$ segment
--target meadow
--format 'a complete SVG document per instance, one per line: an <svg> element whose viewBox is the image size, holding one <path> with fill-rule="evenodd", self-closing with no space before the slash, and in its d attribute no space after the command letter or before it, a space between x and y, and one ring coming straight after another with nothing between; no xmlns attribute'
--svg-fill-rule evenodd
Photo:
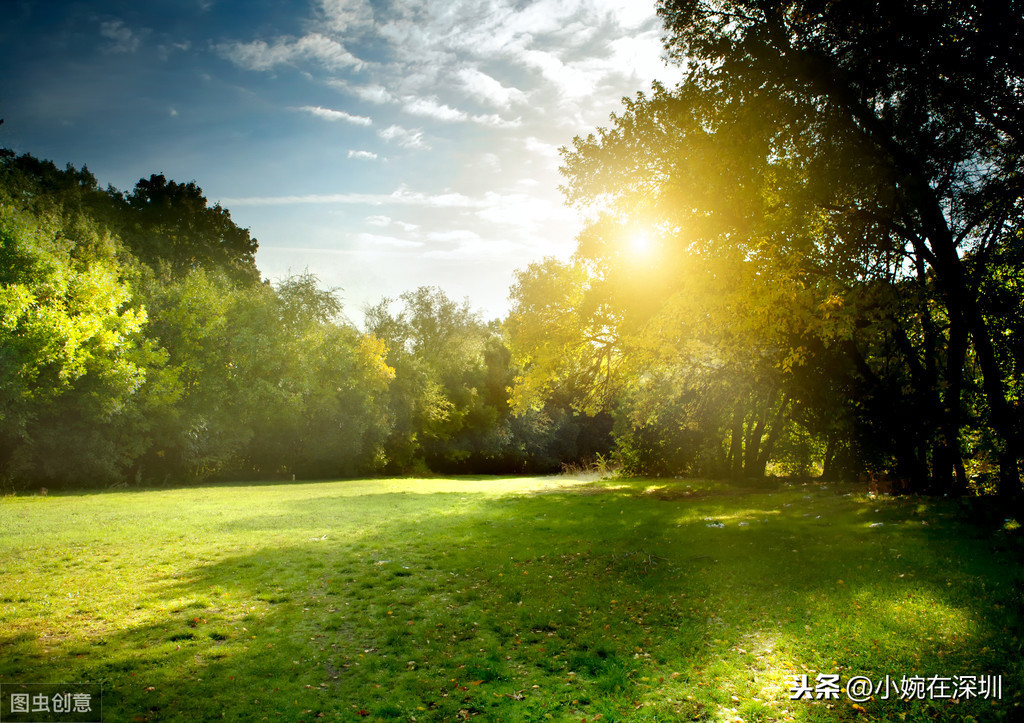
<svg viewBox="0 0 1024 723"><path fill-rule="evenodd" d="M1020 720L1022 697L1022 547L1017 525L962 501L870 495L863 487L772 481L732 484L695 480L560 478L383 479L281 484L239 484L2 497L0 507L0 683L102 683L104 721L316 720L679 721ZM879 683L919 677L934 686L925 697L878 692L856 703L844 688L854 675ZM943 689L942 679L1003 676L1000 699ZM794 677L804 675L815 693L817 674L840 676L836 695L791 700Z"/></svg>

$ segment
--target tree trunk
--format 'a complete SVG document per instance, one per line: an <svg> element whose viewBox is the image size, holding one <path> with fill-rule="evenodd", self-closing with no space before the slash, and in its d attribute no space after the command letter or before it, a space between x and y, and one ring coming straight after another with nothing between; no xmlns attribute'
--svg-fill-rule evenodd
<svg viewBox="0 0 1024 723"><path fill-rule="evenodd" d="M748 425L748 431L744 451L744 461L743 468L744 476L748 477L755 476L755 472L763 435L763 418L752 425Z"/></svg>
<svg viewBox="0 0 1024 723"><path fill-rule="evenodd" d="M837 441L835 435L830 433L827 437L826 446L823 462L823 468L821 476L821 481L834 481L838 478L836 466L837 458Z"/></svg>
<svg viewBox="0 0 1024 723"><path fill-rule="evenodd" d="M756 468L754 469L755 476L761 477L765 476L767 464L770 459L784 422L785 413L788 406L788 401L787 396L783 393L777 411L768 428L767 438L762 446L757 458Z"/></svg>
<svg viewBox="0 0 1024 723"><path fill-rule="evenodd" d="M734 414L731 436L729 459L731 476L737 479L742 476L743 430L743 416L742 407L739 406Z"/></svg>
<svg viewBox="0 0 1024 723"><path fill-rule="evenodd" d="M1005 387L985 321L976 303L971 303L968 308L972 336L977 359L982 373L983 388L990 410L993 428L1001 438L1002 448L999 453L999 473L997 494L1015 507L1021 504L1021 484L1019 464L1022 438L1015 432L1014 413L1006 398Z"/></svg>

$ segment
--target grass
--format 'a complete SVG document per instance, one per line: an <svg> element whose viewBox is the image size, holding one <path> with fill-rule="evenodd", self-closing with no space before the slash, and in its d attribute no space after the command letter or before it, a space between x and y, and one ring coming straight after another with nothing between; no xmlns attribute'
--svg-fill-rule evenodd
<svg viewBox="0 0 1024 723"><path fill-rule="evenodd" d="M464 478L245 485L2 498L0 508L0 683L102 682L106 721L323 720L679 721L1019 720L1022 700L1022 558L1018 531L965 521L960 503L910 498L874 498L853 487L779 484L740 487L695 481ZM1002 700L881 700L789 700L792 677L806 673L812 687L817 673L870 677L1003 675Z"/></svg>

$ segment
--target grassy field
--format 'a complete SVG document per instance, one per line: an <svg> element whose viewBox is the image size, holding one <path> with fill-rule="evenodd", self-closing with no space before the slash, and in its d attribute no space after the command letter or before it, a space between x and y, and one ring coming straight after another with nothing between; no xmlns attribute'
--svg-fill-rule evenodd
<svg viewBox="0 0 1024 723"><path fill-rule="evenodd" d="M586 480L559 477L368 480L4 497L0 503L0 684L101 682L105 721L316 720L675 721L1022 720L1022 548L1012 522L968 523L958 502L873 497L854 487L764 483L745 487L698 481ZM837 699L790 700L793 675L807 675L811 689L819 673L883 681L920 676L939 686L951 676L1002 675L1002 698L907 699L896 691L857 704L841 692Z"/></svg>

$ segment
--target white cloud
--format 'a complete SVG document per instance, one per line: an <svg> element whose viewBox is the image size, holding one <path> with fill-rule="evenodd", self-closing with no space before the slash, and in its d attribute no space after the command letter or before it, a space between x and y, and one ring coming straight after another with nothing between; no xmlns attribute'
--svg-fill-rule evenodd
<svg viewBox="0 0 1024 723"><path fill-rule="evenodd" d="M465 121L469 118L466 113L441 103L435 98L407 98L402 107L405 112L415 115L431 118L445 122Z"/></svg>
<svg viewBox="0 0 1024 723"><path fill-rule="evenodd" d="M421 149L428 149L431 147L423 141L423 132L420 130L410 130L394 124L377 132L382 139L389 141L395 141L399 145L406 148Z"/></svg>
<svg viewBox="0 0 1024 723"><path fill-rule="evenodd" d="M295 44L295 54L301 57L314 59L328 67L338 68L343 67L353 67L358 69L363 66L363 61L355 57L339 42L319 33L311 33L299 39Z"/></svg>
<svg viewBox="0 0 1024 723"><path fill-rule="evenodd" d="M488 205L488 200L483 198L475 198L451 191L446 191L439 193L429 193L410 191L406 186L400 186L390 194L347 193L337 194L316 194L285 196L224 198L220 200L221 206L274 206L304 204L334 204L397 205L439 208L480 208ZM388 218L382 216L374 218Z"/></svg>
<svg viewBox="0 0 1024 723"><path fill-rule="evenodd" d="M376 104L381 104L393 101L394 97L387 89L380 85L354 86L348 84L343 81L332 81L331 84L343 89L355 95L362 100Z"/></svg>
<svg viewBox="0 0 1024 723"><path fill-rule="evenodd" d="M407 232L411 232L418 229L419 225L396 220L388 216L380 215L373 215L366 217L365 222L367 225L384 228L392 226L396 226Z"/></svg>
<svg viewBox="0 0 1024 723"><path fill-rule="evenodd" d="M485 115L474 115L469 119L476 123L494 128L509 129L519 127L522 123L522 118L518 117L514 119L505 119L495 114L489 114Z"/></svg>
<svg viewBox="0 0 1024 723"><path fill-rule="evenodd" d="M343 44L320 33L313 32L297 39L288 37L280 38L269 44L262 39L244 43L239 42L217 45L215 49L234 64L247 70L266 71L271 70L278 66L303 61L312 61L331 69L353 68L358 69L364 66L364 62L350 53Z"/></svg>
<svg viewBox="0 0 1024 723"><path fill-rule="evenodd" d="M473 115L439 102L436 97L407 97L404 102L402 108L407 113L443 122L472 122L496 128L512 128L517 126L521 123L521 119L507 120L495 114Z"/></svg>
<svg viewBox="0 0 1024 723"><path fill-rule="evenodd" d="M361 150L349 150L347 156L350 160L351 159L374 160L378 158L378 154L369 151Z"/></svg>
<svg viewBox="0 0 1024 723"><path fill-rule="evenodd" d="M499 81L475 68L467 67L459 70L457 76L463 87L473 97L478 100L489 103L503 109L507 109L514 103L524 103L527 99L526 94L517 88L504 86Z"/></svg>
<svg viewBox="0 0 1024 723"><path fill-rule="evenodd" d="M191 48L191 42L186 40L187 41L177 42L166 44L161 44L156 47L157 55L161 60L166 61L170 58L173 53L178 52L188 52Z"/></svg>
<svg viewBox="0 0 1024 723"><path fill-rule="evenodd" d="M609 7L610 11L617 19L624 29L634 29L650 22L652 16L650 2L639 2L635 0L605 0L605 4Z"/></svg>
<svg viewBox="0 0 1024 723"><path fill-rule="evenodd" d="M484 195L482 207L475 212L478 217L491 223L533 230L537 230L548 224L556 222L573 223L576 219L575 213L560 203L552 199L524 193L510 193L502 194L490 192Z"/></svg>
<svg viewBox="0 0 1024 723"><path fill-rule="evenodd" d="M373 21L373 12L368 2L364 0L318 0L318 11L319 19L333 32L342 33L356 27L361 27Z"/></svg>
<svg viewBox="0 0 1024 723"><path fill-rule="evenodd" d="M219 53L236 65L251 70L265 71L289 62L294 57L294 51L288 41L279 41L273 45L269 45L265 40L257 40L247 43L236 43L224 44L216 46Z"/></svg>
<svg viewBox="0 0 1024 723"><path fill-rule="evenodd" d="M574 97L589 95L593 93L597 84L599 74L588 73L577 64L568 64L562 61L556 53L537 49L520 48L513 51L514 57L527 67L537 70L551 83L555 86L560 95Z"/></svg>
<svg viewBox="0 0 1024 723"><path fill-rule="evenodd" d="M547 143L534 136L529 136L523 139L524 146L529 153L551 159L557 159L559 155L558 147L553 144Z"/></svg>
<svg viewBox="0 0 1024 723"><path fill-rule="evenodd" d="M346 112L325 108L318 106L303 106L296 109L297 110L304 111L321 118L331 121L339 121L357 125L366 126L372 125L372 121L369 117L352 115Z"/></svg>
<svg viewBox="0 0 1024 723"><path fill-rule="evenodd" d="M100 28L100 35L111 42L104 51L115 53L135 53L141 45L141 39L119 19L102 22Z"/></svg>

